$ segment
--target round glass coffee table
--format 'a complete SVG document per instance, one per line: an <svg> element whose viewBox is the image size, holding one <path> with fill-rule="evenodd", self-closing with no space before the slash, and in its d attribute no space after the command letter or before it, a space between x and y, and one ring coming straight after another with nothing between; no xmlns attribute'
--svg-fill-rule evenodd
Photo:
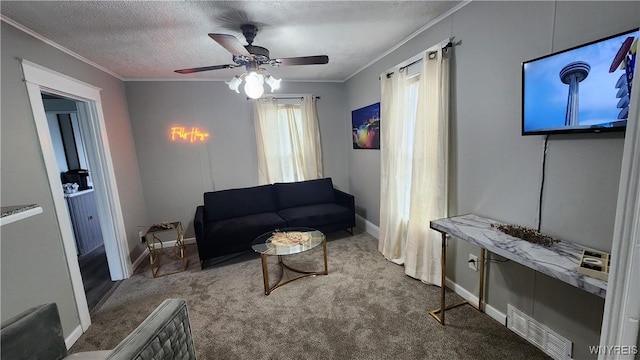
<svg viewBox="0 0 640 360"><path fill-rule="evenodd" d="M328 274L327 260L326 239L325 235L321 232L315 229L303 227L290 227L268 232L261 235L254 240L252 244L252 249L261 255L265 295L269 295L274 290L292 281L307 277ZM324 263L324 271L316 272L303 271L290 267L283 262L283 256L297 254L313 249L319 245L323 245ZM281 268L280 276L275 284L271 286L269 280L267 256L278 256L278 263ZM286 281L282 281L285 269L302 275Z"/></svg>

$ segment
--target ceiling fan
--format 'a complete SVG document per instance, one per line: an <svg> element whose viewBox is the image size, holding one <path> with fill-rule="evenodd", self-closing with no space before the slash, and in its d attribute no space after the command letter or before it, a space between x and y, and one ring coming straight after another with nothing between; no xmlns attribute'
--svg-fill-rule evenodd
<svg viewBox="0 0 640 360"><path fill-rule="evenodd" d="M282 58L271 59L269 56L269 50L263 47L252 45L258 30L256 26L252 24L243 24L241 29L248 45L243 45L234 35L212 33L208 34L212 39L218 43L233 55L233 64L227 64L175 70L176 73L183 74L187 74L212 70L227 69L244 66L248 72L253 71L258 71L261 65L268 64L275 67L282 66L304 65L327 64L329 60L327 55L322 55L298 57Z"/></svg>

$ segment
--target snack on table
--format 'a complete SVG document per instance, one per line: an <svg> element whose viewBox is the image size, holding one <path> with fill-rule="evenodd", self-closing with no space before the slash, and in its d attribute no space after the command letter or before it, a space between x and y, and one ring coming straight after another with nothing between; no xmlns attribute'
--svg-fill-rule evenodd
<svg viewBox="0 0 640 360"><path fill-rule="evenodd" d="M271 243L278 246L289 246L298 245L302 244L307 241L311 238L310 234L305 232L298 232L294 231L290 232L281 232L275 231L270 239Z"/></svg>

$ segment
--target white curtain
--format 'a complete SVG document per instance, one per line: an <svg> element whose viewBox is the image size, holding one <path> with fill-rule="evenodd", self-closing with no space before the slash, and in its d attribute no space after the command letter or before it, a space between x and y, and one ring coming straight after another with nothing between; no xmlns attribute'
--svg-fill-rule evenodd
<svg viewBox="0 0 640 360"><path fill-rule="evenodd" d="M389 260L399 264L404 264L405 249L404 242L406 235L408 218L409 192L402 186L410 177L411 170L407 152L409 151L408 146L409 130L405 120L409 118L409 107L404 95L406 76L405 72L395 71L390 77L385 74L381 74L381 121L381 149L381 182L379 251Z"/></svg>
<svg viewBox="0 0 640 360"><path fill-rule="evenodd" d="M323 177L319 128L315 100L312 96L303 96L299 104L279 104L277 99L271 98L264 98L256 100L254 107L254 116L258 156L258 162L259 184L267 184L278 182L288 182L315 179Z"/></svg>
<svg viewBox="0 0 640 360"><path fill-rule="evenodd" d="M383 127L381 134L381 202L379 250L389 260L404 265L406 274L431 284L441 285L441 235L429 228L429 221L447 216L448 182L448 159L449 55L442 48L445 42L436 46L434 50L425 52L421 62L421 70L418 80L407 79L406 71L397 70L389 77L382 73L381 123Z"/></svg>

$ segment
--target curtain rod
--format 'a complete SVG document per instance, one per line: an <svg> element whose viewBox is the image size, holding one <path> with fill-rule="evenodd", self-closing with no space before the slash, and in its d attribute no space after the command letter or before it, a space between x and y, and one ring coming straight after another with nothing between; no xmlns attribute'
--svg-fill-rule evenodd
<svg viewBox="0 0 640 360"><path fill-rule="evenodd" d="M399 68L399 71L404 71L405 69L422 61L422 57L406 65ZM441 48L445 49L462 44L460 39L459 41L455 42L450 41ZM428 54L430 59L433 59L436 53L436 51L432 51ZM387 79L388 78L395 72L390 72L386 74Z"/></svg>
<svg viewBox="0 0 640 360"><path fill-rule="evenodd" d="M272 98L280 100L280 99L284 100L291 99L299 99L301 100L305 97L301 96L280 96L282 97L274 96L266 96L263 98ZM319 96L312 96L313 99L319 100L322 98ZM246 97L247 100L260 100L258 99L253 99L249 97Z"/></svg>

